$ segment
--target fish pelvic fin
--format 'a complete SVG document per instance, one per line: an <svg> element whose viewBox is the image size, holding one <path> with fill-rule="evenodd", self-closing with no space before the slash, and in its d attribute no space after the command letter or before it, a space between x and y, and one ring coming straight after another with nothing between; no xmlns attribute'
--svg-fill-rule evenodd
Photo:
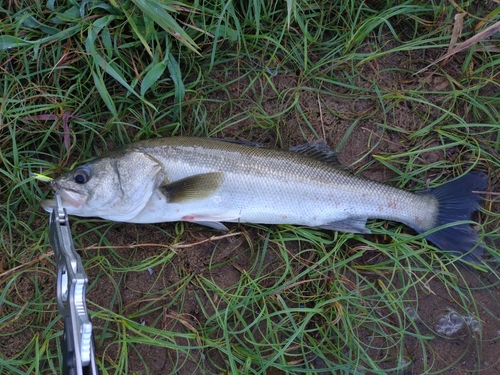
<svg viewBox="0 0 500 375"><path fill-rule="evenodd" d="M454 180L433 189L423 191L418 194L428 194L434 196L438 202L438 212L434 227L435 228L451 224L458 221L470 220L473 213L477 210L482 197L473 191L484 190L487 185L487 176L485 173L474 171ZM482 260L484 248L475 230L468 224L458 224L449 226L436 230L424 237L430 241L441 249L458 257L465 261L472 263L478 263ZM425 232L433 228L423 228L413 227L413 229L420 233Z"/></svg>
<svg viewBox="0 0 500 375"><path fill-rule="evenodd" d="M212 172L210 173L200 174L181 179L173 182L164 184L159 187L160 191L164 194L168 202L173 203L178 203L198 200L209 197L211 195L220 187L223 178L223 174L219 172Z"/></svg>
<svg viewBox="0 0 500 375"><path fill-rule="evenodd" d="M223 224L219 222L213 221L193 221L193 223L211 228L225 233L229 231L229 229Z"/></svg>

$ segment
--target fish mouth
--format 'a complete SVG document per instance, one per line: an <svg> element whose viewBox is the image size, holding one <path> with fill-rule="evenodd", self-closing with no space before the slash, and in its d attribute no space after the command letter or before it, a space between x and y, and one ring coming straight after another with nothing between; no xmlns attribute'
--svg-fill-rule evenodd
<svg viewBox="0 0 500 375"><path fill-rule="evenodd" d="M46 199L41 202L41 204L42 208L46 211L50 213L56 208L56 200L54 199ZM54 181L50 181L50 185L54 194L57 194L57 188L60 186Z"/></svg>
<svg viewBox="0 0 500 375"><path fill-rule="evenodd" d="M55 209L56 205L56 200L54 199L47 199L41 202L41 204L42 208L46 211L50 213Z"/></svg>
<svg viewBox="0 0 500 375"><path fill-rule="evenodd" d="M53 192L61 197L62 205L65 208L78 208L82 206L86 201L86 196L80 192L70 189L65 189L61 187L59 183L52 181L51 184ZM43 209L48 212L52 212L56 205L56 199L45 199L41 204Z"/></svg>

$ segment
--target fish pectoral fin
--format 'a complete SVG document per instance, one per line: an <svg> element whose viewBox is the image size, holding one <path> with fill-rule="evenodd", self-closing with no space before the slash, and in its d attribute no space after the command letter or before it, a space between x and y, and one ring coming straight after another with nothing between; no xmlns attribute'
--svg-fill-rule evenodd
<svg viewBox="0 0 500 375"><path fill-rule="evenodd" d="M328 223L324 225L320 226L320 228L338 231L344 232L357 233L370 234L371 232L367 227L366 229L366 224L367 218L349 218L343 220L335 221Z"/></svg>
<svg viewBox="0 0 500 375"><path fill-rule="evenodd" d="M216 230L224 232L228 232L229 230L225 225L219 222L211 221L192 221L193 223L204 226L212 228Z"/></svg>
<svg viewBox="0 0 500 375"><path fill-rule="evenodd" d="M223 178L223 174L219 171L191 176L186 178L162 185L159 188L166 198L168 203L179 203L207 198L219 188Z"/></svg>

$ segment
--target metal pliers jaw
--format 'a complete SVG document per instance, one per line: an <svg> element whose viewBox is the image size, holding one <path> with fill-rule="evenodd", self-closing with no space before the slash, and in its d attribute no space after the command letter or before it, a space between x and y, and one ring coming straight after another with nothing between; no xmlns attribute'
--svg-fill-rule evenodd
<svg viewBox="0 0 500 375"><path fill-rule="evenodd" d="M55 194L56 207L52 211L50 218L50 242L54 250L57 263L57 298L58 310L64 320L63 353L63 374L82 375L86 374L97 375L98 371L95 360L94 345L92 331L92 327L86 305L85 293L88 280L84 270L82 262L74 247L69 224L68 216L62 205L60 196Z"/></svg>

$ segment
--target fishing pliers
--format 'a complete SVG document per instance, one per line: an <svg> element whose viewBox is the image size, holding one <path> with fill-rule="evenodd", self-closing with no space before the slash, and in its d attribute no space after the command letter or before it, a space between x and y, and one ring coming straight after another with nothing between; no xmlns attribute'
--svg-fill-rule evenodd
<svg viewBox="0 0 500 375"><path fill-rule="evenodd" d="M68 216L62 205L60 196L55 194L56 205L50 216L50 243L53 248L57 264L57 303L59 312L64 320L63 347L63 375L98 375L98 370L95 359L92 325L87 309L85 296L88 279L85 273L81 259L74 247L69 224Z"/></svg>

